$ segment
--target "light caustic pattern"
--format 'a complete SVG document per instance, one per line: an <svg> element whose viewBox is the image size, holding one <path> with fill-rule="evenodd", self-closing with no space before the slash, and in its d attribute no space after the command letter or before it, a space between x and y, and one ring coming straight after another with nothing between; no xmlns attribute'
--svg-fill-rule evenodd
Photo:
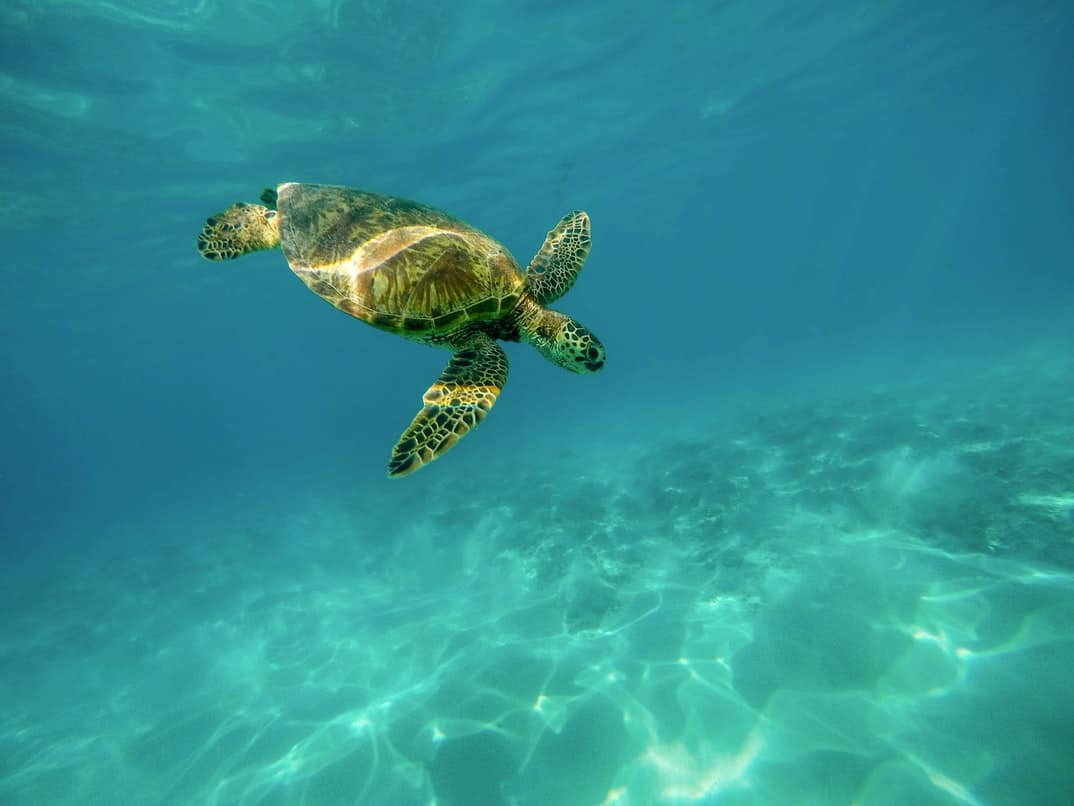
<svg viewBox="0 0 1074 806"><path fill-rule="evenodd" d="M695 436L681 443L630 445L604 470L567 457L440 487L401 504L311 494L277 510L251 512L244 523L194 525L194 536L73 564L7 590L0 717L0 798L4 803L131 802L230 804L507 804L1050 803L1073 790L1074 705L1069 695L1069 670L1074 667L1074 396L1066 373L1031 378L996 370L975 384L839 397L794 407L774 406L724 426L699 420Z"/></svg>

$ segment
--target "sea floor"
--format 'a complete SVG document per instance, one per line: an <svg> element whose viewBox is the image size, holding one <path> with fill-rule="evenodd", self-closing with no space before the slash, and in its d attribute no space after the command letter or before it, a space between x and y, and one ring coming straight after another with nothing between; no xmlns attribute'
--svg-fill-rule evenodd
<svg viewBox="0 0 1074 806"><path fill-rule="evenodd" d="M171 512L144 538L42 568L3 571L0 710L0 802L7 804L436 804L440 806L650 804L1036 804L1074 804L1074 374L1069 360L1028 360L912 383L837 389L717 415L700 409L683 414L673 436L656 433L519 464L504 458L489 476L453 480L404 501L369 490L310 489L287 498L245 490L228 517ZM423 473L449 472L448 460Z"/></svg>

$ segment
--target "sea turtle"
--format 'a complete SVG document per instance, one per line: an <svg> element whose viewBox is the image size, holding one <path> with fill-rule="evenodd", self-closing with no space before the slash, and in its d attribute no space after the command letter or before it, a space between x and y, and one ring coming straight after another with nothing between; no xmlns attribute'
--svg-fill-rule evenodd
<svg viewBox="0 0 1074 806"><path fill-rule="evenodd" d="M606 354L600 341L574 319L545 307L568 291L575 282L590 249L590 221L583 211L570 212L552 229L524 273L506 248L480 231L436 209L410 201L346 187L288 182L262 192L260 205L240 202L207 219L197 241L202 257L218 261L280 246L292 270L313 292L342 311L374 326L413 340L450 349L454 353L441 375L423 395L424 406L393 447L388 476L403 476L436 459L485 417L506 382L509 361L496 340L529 342L553 363L577 373L592 373L602 369Z"/></svg>

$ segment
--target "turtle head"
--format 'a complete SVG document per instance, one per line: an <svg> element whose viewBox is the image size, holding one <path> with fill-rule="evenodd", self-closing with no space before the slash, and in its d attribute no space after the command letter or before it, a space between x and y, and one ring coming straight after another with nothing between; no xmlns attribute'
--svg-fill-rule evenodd
<svg viewBox="0 0 1074 806"><path fill-rule="evenodd" d="M585 327L569 317L565 317L565 322L556 333L553 342L554 357L553 361L562 367L581 374L593 373L602 369L605 361L605 350L600 341Z"/></svg>
<svg viewBox="0 0 1074 806"><path fill-rule="evenodd" d="M198 238L198 249L201 255L207 259L216 261L236 258L250 252L274 248L280 245L280 233L277 212L261 205L238 202L226 210L207 219Z"/></svg>
<svg viewBox="0 0 1074 806"><path fill-rule="evenodd" d="M532 344L551 362L565 369L581 374L595 373L604 367L605 351L600 341L584 326L567 315L538 306L533 316L520 327L520 335L526 341Z"/></svg>

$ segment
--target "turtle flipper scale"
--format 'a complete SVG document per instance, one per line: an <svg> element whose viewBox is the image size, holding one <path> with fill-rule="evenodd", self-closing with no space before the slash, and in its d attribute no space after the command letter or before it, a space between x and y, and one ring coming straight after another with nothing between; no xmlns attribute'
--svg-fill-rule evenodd
<svg viewBox="0 0 1074 806"><path fill-rule="evenodd" d="M414 471L436 459L484 419L506 382L509 363L504 352L487 334L479 333L460 345L445 369L423 397L424 405L394 446L389 464L389 477L399 477Z"/></svg>
<svg viewBox="0 0 1074 806"><path fill-rule="evenodd" d="M549 233L525 272L525 287L538 303L546 305L563 296L573 285L580 273L591 246L590 220L584 211L572 211L563 217Z"/></svg>

